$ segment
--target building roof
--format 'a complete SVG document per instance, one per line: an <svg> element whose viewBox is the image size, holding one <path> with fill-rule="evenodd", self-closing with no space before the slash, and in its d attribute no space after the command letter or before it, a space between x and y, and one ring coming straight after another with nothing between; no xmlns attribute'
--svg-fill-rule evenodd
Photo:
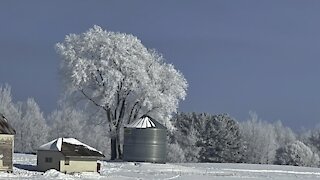
<svg viewBox="0 0 320 180"><path fill-rule="evenodd" d="M7 119L5 118L3 114L0 113L0 134L8 134L12 135L16 134L15 128L14 130L13 127L9 124Z"/></svg>
<svg viewBox="0 0 320 180"><path fill-rule="evenodd" d="M157 121L149 116L142 116L141 118L127 125L126 126L126 127L133 128L151 128L166 129L166 127L161 124Z"/></svg>
<svg viewBox="0 0 320 180"><path fill-rule="evenodd" d="M81 142L74 138L58 138L45 144L41 146L40 146L38 150L58 151L62 153L65 156L75 156L94 157L105 157L101 152L92 147Z"/></svg>

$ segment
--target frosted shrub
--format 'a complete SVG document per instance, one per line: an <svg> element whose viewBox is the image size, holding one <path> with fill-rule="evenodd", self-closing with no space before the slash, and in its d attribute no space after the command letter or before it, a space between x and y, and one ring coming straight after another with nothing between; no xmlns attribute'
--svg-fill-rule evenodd
<svg viewBox="0 0 320 180"><path fill-rule="evenodd" d="M184 154L184 152L178 144L168 144L167 147L167 162L173 162L178 163L185 162L186 160Z"/></svg>
<svg viewBox="0 0 320 180"><path fill-rule="evenodd" d="M319 164L319 156L310 149L310 148L300 141L296 141L293 143L278 149L276 153L276 159L275 164L285 165L304 166L317 167Z"/></svg>

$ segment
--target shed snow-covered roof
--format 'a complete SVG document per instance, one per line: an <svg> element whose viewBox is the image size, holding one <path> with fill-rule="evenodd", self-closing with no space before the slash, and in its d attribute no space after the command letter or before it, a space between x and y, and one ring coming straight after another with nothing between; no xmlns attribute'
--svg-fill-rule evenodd
<svg viewBox="0 0 320 180"><path fill-rule="evenodd" d="M56 139L51 141L47 143L40 146L38 150L58 151L62 152L65 156L91 156L104 157L104 155L99 151L92 147L81 142L74 138L58 138Z"/></svg>
<svg viewBox="0 0 320 180"><path fill-rule="evenodd" d="M16 134L16 132L13 128L8 122L8 121L3 114L0 113L0 134L8 134L12 135Z"/></svg>
<svg viewBox="0 0 320 180"><path fill-rule="evenodd" d="M142 116L141 118L127 125L126 127L133 128L153 128L166 129L166 127L165 127L157 121L152 118L148 116Z"/></svg>

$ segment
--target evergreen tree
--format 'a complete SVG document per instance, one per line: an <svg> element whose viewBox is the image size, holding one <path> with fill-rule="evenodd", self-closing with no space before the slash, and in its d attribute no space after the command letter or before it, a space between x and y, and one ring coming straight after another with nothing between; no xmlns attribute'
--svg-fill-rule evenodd
<svg viewBox="0 0 320 180"><path fill-rule="evenodd" d="M209 115L204 113L200 114L194 113L178 113L172 120L176 131L172 134L170 139L172 144L178 144L181 148L184 154L184 156L187 162L195 162L199 161L204 162L242 162L245 151L245 147L240 132L238 123L234 120L227 114L215 115Z"/></svg>
<svg viewBox="0 0 320 180"><path fill-rule="evenodd" d="M243 156L245 149L243 141L241 137L238 123L234 120L227 114L222 114L218 115L210 116L206 115L202 115L206 118L201 118L206 120L205 124L200 140L198 144L201 148L200 155L200 160L203 162L220 162L227 163L225 162L231 163L235 162L235 163L243 161Z"/></svg>

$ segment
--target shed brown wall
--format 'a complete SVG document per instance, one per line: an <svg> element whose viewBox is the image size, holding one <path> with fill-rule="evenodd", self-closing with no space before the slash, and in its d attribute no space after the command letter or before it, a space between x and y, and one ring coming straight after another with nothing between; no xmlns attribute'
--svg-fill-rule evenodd
<svg viewBox="0 0 320 180"><path fill-rule="evenodd" d="M12 172L13 170L13 158L14 140L14 135L2 134L0 134L0 171L5 171Z"/></svg>
<svg viewBox="0 0 320 180"><path fill-rule="evenodd" d="M55 169L59 171L60 171L60 160L63 159L64 159L64 157L61 152L57 151L39 150L38 149L37 156L37 169L40 171L46 171L50 169ZM46 162L45 159L48 158L52 158L52 162Z"/></svg>

